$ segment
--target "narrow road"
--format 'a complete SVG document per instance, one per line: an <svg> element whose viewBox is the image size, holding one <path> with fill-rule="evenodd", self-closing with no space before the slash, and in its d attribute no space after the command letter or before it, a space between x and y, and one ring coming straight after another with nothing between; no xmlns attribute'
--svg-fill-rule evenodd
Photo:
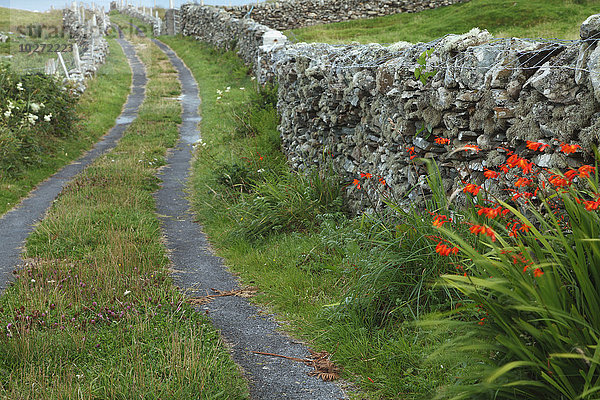
<svg viewBox="0 0 600 400"><path fill-rule="evenodd" d="M222 260L211 253L207 239L191 213L185 190L194 149L193 144L200 137L197 127L199 121L198 108L200 102L197 85L190 71L171 49L157 40L153 41L165 52L177 70L182 86L182 124L180 128L180 141L168 159L168 163L159 176L163 181L162 187L156 194L158 212L161 216L161 222L171 256L176 284L192 296L205 296L210 289L231 290L239 288L237 280L224 266ZM281 333L275 320L243 298L229 296L216 298L204 307L216 328L220 329L225 340L231 345L234 359L242 368L250 383L251 398L262 400L279 400L283 399L316 400L340 399L345 398L340 388L332 383L308 376L311 368L301 363L252 353L252 350L305 358L309 355L306 347Z"/></svg>
<svg viewBox="0 0 600 400"><path fill-rule="evenodd" d="M144 66L137 56L133 47L126 39L116 39L123 49L132 71L132 88L122 112L116 121L116 125L89 151L77 160L66 166L42 183L35 189L17 206L0 218L0 291L4 291L12 277L12 272L21 262L22 249L26 239L34 229L34 225L41 220L49 207L68 182L101 155L114 147L132 121L136 118L138 110L145 97L145 87L147 80Z"/></svg>

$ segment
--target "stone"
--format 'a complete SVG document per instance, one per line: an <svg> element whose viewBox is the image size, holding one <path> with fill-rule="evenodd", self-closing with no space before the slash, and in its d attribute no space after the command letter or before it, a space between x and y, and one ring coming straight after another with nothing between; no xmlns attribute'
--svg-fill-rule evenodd
<svg viewBox="0 0 600 400"><path fill-rule="evenodd" d="M588 17L582 24L580 28L580 37L585 40L588 39L600 39L599 35L600 33L600 14L596 14Z"/></svg>

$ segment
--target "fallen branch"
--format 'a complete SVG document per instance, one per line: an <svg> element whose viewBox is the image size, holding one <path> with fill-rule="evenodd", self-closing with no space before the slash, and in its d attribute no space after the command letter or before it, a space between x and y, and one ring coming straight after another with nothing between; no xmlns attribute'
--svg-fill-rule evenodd
<svg viewBox="0 0 600 400"><path fill-rule="evenodd" d="M304 363L305 365L313 367L315 370L308 373L311 376L316 376L325 381L332 381L339 378L340 368L338 367L329 360L329 353L324 351L319 353L312 351L314 350L309 349L311 356L307 359L287 356L279 354L256 351L252 352L256 354L277 357Z"/></svg>

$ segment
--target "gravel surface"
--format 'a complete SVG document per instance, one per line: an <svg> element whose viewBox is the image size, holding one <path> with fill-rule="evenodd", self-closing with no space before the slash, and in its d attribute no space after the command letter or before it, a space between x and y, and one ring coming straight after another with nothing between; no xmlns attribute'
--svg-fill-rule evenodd
<svg viewBox="0 0 600 400"><path fill-rule="evenodd" d="M133 73L133 81L131 91L122 112L116 121L116 125L89 151L73 163L64 167L51 177L37 186L21 203L0 218L0 292L4 290L12 279L12 273L21 262L22 248L26 239L33 230L35 224L41 220L55 199L69 181L97 158L114 147L132 121L136 118L138 110L145 97L146 76L144 66L138 58L132 45L124 39L117 39L124 51Z"/></svg>
<svg viewBox="0 0 600 400"><path fill-rule="evenodd" d="M199 121L198 108L200 102L197 85L190 71L169 47L156 40L157 44L167 55L178 71L182 87L183 122L180 128L180 141L168 159L168 165L161 171L162 187L156 194L157 206L173 265L175 283L191 296L205 296L213 288L226 291L239 288L237 280L224 266L222 260L212 254L207 240L192 214L184 191L189 173L194 144L199 138L197 127ZM279 326L273 317L248 302L245 298L230 296L215 298L211 303L201 306L208 314L215 326L220 329L224 338L231 346L234 360L241 366L250 384L250 391L252 399L294 399L321 400L346 398L343 392L336 384L307 375L313 369L302 363L274 357L255 354L251 351L261 351L295 357L306 358L309 354L306 346L279 332Z"/></svg>

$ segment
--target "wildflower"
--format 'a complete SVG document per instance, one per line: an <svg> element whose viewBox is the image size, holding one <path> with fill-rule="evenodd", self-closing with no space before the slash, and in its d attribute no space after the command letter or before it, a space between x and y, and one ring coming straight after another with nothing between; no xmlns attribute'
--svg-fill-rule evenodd
<svg viewBox="0 0 600 400"><path fill-rule="evenodd" d="M448 256L451 254L457 254L460 250L456 247L449 247L445 244L444 243L443 245L441 241L437 244L436 248L436 252L442 256Z"/></svg>
<svg viewBox="0 0 600 400"><path fill-rule="evenodd" d="M415 150L414 146L407 148L407 151L410 156L410 160L414 159L416 157Z"/></svg>
<svg viewBox="0 0 600 400"><path fill-rule="evenodd" d="M38 118L38 116L34 114L28 113L27 115L27 119L30 124L33 125L35 124L35 122Z"/></svg>
<svg viewBox="0 0 600 400"><path fill-rule="evenodd" d="M357 189L361 189L361 185L359 180L358 179L354 179L353 184L353 185L357 187Z"/></svg>
<svg viewBox="0 0 600 400"><path fill-rule="evenodd" d="M517 182L513 185L517 187L523 187L528 186L533 182L531 181L533 180L522 177L517 180Z"/></svg>
<svg viewBox="0 0 600 400"><path fill-rule="evenodd" d="M542 151L550 145L539 142L536 142L530 141L528 140L526 145L528 149L535 151Z"/></svg>
<svg viewBox="0 0 600 400"><path fill-rule="evenodd" d="M539 268L535 268L534 271L534 275L535 277L539 277L545 273Z"/></svg>
<svg viewBox="0 0 600 400"><path fill-rule="evenodd" d="M589 174L592 173L595 171L595 167L593 167L589 165L584 165L578 168L579 176L583 178L587 178L591 175Z"/></svg>
<svg viewBox="0 0 600 400"><path fill-rule="evenodd" d="M360 176L361 178L365 178L370 179L372 176L372 174L368 173L361 173Z"/></svg>
<svg viewBox="0 0 600 400"><path fill-rule="evenodd" d="M506 163L508 167L512 168L516 167L519 162L520 158L521 159L518 155L514 154L507 159Z"/></svg>
<svg viewBox="0 0 600 400"><path fill-rule="evenodd" d="M7 118L8 118L12 115L12 111L10 109L6 111L5 111L3 115Z"/></svg>
<svg viewBox="0 0 600 400"><path fill-rule="evenodd" d="M439 137L435 139L435 141L436 143L441 145L448 144L450 143L450 139L446 138Z"/></svg>
<svg viewBox="0 0 600 400"><path fill-rule="evenodd" d="M434 219L432 223L433 226L438 227L438 228L443 226L444 223L449 222L447 216L443 215L437 215Z"/></svg>
<svg viewBox="0 0 600 400"><path fill-rule="evenodd" d="M238 89L242 90L245 90L245 87L241 87Z"/></svg>
<svg viewBox="0 0 600 400"><path fill-rule="evenodd" d="M566 154L571 154L575 152L579 147L580 149L580 145L576 144L571 144L571 145L563 143L561 145L561 151Z"/></svg>
<svg viewBox="0 0 600 400"><path fill-rule="evenodd" d="M250 79L253 81L256 79L255 75L254 77L253 75Z"/></svg>
<svg viewBox="0 0 600 400"><path fill-rule="evenodd" d="M499 206L495 208L487 207L481 207L478 211L478 215L485 215L488 219L493 219L499 215L505 215L509 212L508 208L503 210L501 206Z"/></svg>
<svg viewBox="0 0 600 400"><path fill-rule="evenodd" d="M386 182L384 178L380 177L379 176L379 181L384 187L386 184Z"/></svg>
<svg viewBox="0 0 600 400"><path fill-rule="evenodd" d="M479 152L481 149L476 145L468 144L464 146L464 150L466 151L470 150L472 151Z"/></svg>
<svg viewBox="0 0 600 400"><path fill-rule="evenodd" d="M22 82L18 82L16 86L17 90L21 91L25 90L22 86Z"/></svg>
<svg viewBox="0 0 600 400"><path fill-rule="evenodd" d="M517 163L517 166L522 169L523 173L531 173L532 171L533 164L529 162L523 158L520 158Z"/></svg>
<svg viewBox="0 0 600 400"><path fill-rule="evenodd" d="M481 186L469 183L470 184L467 184L463 190L464 193L470 193L476 196L479 192L481 188Z"/></svg>
<svg viewBox="0 0 600 400"><path fill-rule="evenodd" d="M566 178L570 181L571 181L580 173L576 170L571 169L564 174Z"/></svg>
<svg viewBox="0 0 600 400"><path fill-rule="evenodd" d="M49 122L50 122L52 117L52 113L49 114L44 116L44 121Z"/></svg>
<svg viewBox="0 0 600 400"><path fill-rule="evenodd" d="M222 95L223 93L221 90L217 89L216 91L218 95Z"/></svg>
<svg viewBox="0 0 600 400"><path fill-rule="evenodd" d="M484 174L485 178L490 179L494 179L499 177L499 173L488 169L486 167Z"/></svg>
<svg viewBox="0 0 600 400"><path fill-rule="evenodd" d="M223 97L219 96L215 99L218 100L219 100Z"/></svg>
<svg viewBox="0 0 600 400"><path fill-rule="evenodd" d="M33 112L38 112L40 110L40 106L38 104L34 103L30 103L30 107Z"/></svg>
<svg viewBox="0 0 600 400"><path fill-rule="evenodd" d="M484 234L490 237L492 241L496 241L495 233L491 227L484 225L477 225L473 224L469 229L471 233L476 235L479 234Z"/></svg>
<svg viewBox="0 0 600 400"><path fill-rule="evenodd" d="M596 210L600 207L600 198L599 200L593 201L584 201L584 206L587 211L591 211Z"/></svg>
<svg viewBox="0 0 600 400"><path fill-rule="evenodd" d="M565 179L562 177L558 175L553 175L549 178L549 182L553 185L557 187L565 187L570 185L570 182L569 182Z"/></svg>

